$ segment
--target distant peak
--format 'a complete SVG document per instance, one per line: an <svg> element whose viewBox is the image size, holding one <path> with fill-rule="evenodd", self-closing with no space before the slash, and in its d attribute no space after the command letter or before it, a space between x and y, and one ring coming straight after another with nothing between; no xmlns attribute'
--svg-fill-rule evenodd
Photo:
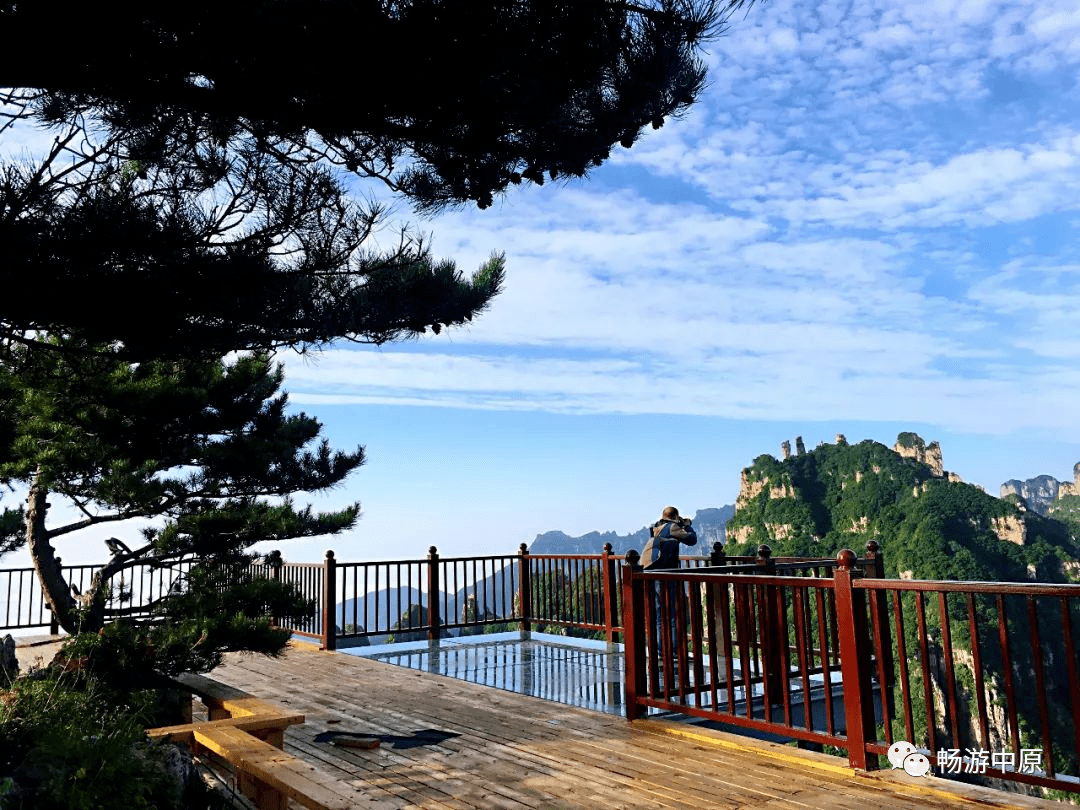
<svg viewBox="0 0 1080 810"><path fill-rule="evenodd" d="M1073 482L1060 481L1052 476L1043 474L1025 480L1011 479L1001 484L998 497L1005 498L1011 495L1018 496L1026 507L1039 514L1045 516L1049 514L1052 504L1062 498L1072 495L1080 495L1080 461L1073 468Z"/></svg>

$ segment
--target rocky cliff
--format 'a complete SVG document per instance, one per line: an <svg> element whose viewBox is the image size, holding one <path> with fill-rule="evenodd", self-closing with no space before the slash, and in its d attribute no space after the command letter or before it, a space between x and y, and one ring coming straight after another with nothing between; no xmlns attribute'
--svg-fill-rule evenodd
<svg viewBox="0 0 1080 810"><path fill-rule="evenodd" d="M904 458L910 458L927 465L935 477L947 477L943 467L942 451L939 442L933 440L928 444L917 434L910 432L904 432L899 434L893 448L896 453Z"/></svg>
<svg viewBox="0 0 1080 810"><path fill-rule="evenodd" d="M1052 505L1059 499L1080 496L1080 461L1073 467L1073 482L1062 482L1049 475L1042 475L1024 480L1012 479L1003 483L1000 488L1000 496L1004 498L1013 495L1019 497L1026 507L1044 516L1050 514Z"/></svg>

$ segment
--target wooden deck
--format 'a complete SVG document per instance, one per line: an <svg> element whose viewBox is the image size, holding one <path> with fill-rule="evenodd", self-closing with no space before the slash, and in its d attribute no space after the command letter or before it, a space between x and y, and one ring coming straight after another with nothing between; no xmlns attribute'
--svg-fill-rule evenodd
<svg viewBox="0 0 1080 810"><path fill-rule="evenodd" d="M589 808L813 808L847 810L1000 807L1060 809L1068 805L928 778L916 780L900 771L870 775L853 773L842 759L677 724L646 720L630 725L624 719L347 655L296 644L282 659L231 655L212 677L307 716L306 724L287 729L284 750L306 760L339 780L335 787L358 808ZM391 736L375 751L338 747L325 740L328 731ZM412 736L427 729L457 735L438 741Z"/></svg>

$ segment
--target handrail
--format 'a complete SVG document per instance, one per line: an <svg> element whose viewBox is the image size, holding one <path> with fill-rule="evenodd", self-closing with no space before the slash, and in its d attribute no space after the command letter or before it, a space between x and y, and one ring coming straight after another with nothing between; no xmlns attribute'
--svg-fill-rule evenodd
<svg viewBox="0 0 1080 810"><path fill-rule="evenodd" d="M1021 595L1080 597L1080 584L1070 583L1053 584L1039 583L1019 583L942 580L904 580L890 579L885 581L867 580L856 581L854 588L877 591L941 591L946 592Z"/></svg>

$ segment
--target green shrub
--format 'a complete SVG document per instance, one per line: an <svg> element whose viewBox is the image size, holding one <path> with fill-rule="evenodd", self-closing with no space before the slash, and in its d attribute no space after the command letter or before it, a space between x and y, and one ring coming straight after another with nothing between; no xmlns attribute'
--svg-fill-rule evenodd
<svg viewBox="0 0 1080 810"><path fill-rule="evenodd" d="M86 655L70 658L67 667L58 664L17 680L0 706L0 810L93 810L117 808L136 810L208 807L213 797L201 788L182 796L182 785L166 768L169 746L150 741L144 730L165 720L161 689L122 689L91 673ZM92 644L84 638L70 645L79 652ZM173 715L166 722L177 722Z"/></svg>

